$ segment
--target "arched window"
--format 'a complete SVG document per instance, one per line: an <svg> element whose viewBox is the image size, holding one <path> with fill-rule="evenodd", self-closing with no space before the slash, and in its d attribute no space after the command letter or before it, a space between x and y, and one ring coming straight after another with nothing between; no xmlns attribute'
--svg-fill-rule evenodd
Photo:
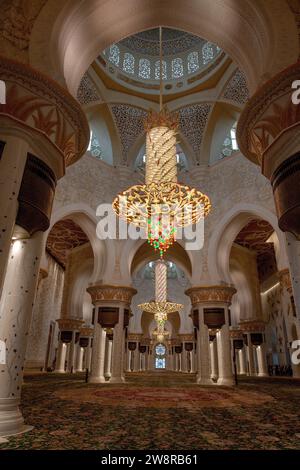
<svg viewBox="0 0 300 470"><path fill-rule="evenodd" d="M158 369L165 369L166 365L166 361L165 356L166 352L166 348L163 344L159 343L155 348L155 368Z"/></svg>
<svg viewBox="0 0 300 470"><path fill-rule="evenodd" d="M225 157L230 156L236 151L238 150L238 147L236 137L236 122L232 127L229 132L226 136L223 143L221 153L221 158Z"/></svg>
<svg viewBox="0 0 300 470"><path fill-rule="evenodd" d="M98 139L94 133L95 132L91 132L90 142L89 145L88 150L90 150L92 156L96 157L97 159L101 159L101 161L103 156L102 154L102 150Z"/></svg>
<svg viewBox="0 0 300 470"><path fill-rule="evenodd" d="M181 58L176 58L172 60L172 78L179 78L183 76L183 62Z"/></svg>
<svg viewBox="0 0 300 470"><path fill-rule="evenodd" d="M213 59L214 55L214 51L213 46L211 43L208 42L203 46L202 51L202 57L203 63L204 65L211 61Z"/></svg>
<svg viewBox="0 0 300 470"><path fill-rule="evenodd" d="M199 69L199 57L198 52L194 51L194 52L189 53L187 57L187 62L188 72L189 74L193 73Z"/></svg>
<svg viewBox="0 0 300 470"><path fill-rule="evenodd" d="M118 46L116 45L112 45L109 50L109 61L111 62L117 66L119 65L120 57L120 51Z"/></svg>
<svg viewBox="0 0 300 470"><path fill-rule="evenodd" d="M123 64L123 69L126 73L133 74L134 74L135 59L133 55L129 53L125 53L124 55Z"/></svg>
<svg viewBox="0 0 300 470"><path fill-rule="evenodd" d="M139 60L139 73L138 71L139 77L140 77L144 79L150 79L151 68L150 67L150 60L146 59L147 58L143 58Z"/></svg>
<svg viewBox="0 0 300 470"><path fill-rule="evenodd" d="M155 79L158 80L160 79L160 61L156 61L155 64ZM162 61L162 77L165 81L167 78L167 68L166 61Z"/></svg>

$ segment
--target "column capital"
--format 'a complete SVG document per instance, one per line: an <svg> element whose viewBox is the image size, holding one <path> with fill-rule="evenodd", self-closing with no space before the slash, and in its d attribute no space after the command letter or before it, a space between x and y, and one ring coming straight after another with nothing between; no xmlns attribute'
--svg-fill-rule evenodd
<svg viewBox="0 0 300 470"><path fill-rule="evenodd" d="M288 268L287 268L280 270L278 273L281 289L286 289L291 295L292 291L292 285L291 280L290 273Z"/></svg>
<svg viewBox="0 0 300 470"><path fill-rule="evenodd" d="M0 105L0 115L1 119L6 117L24 128L25 132L29 130L37 137L46 138L53 148L59 151L63 163L62 168L76 162L85 152L89 142L90 132L86 117L79 103L74 99L70 93L50 78L34 69L30 66L1 56L0 65L0 75L6 86L6 105Z"/></svg>
<svg viewBox="0 0 300 470"><path fill-rule="evenodd" d="M244 321L240 321L239 326L243 333L251 333L255 332L262 333L265 331L265 322L261 320L242 320Z"/></svg>
<svg viewBox="0 0 300 470"><path fill-rule="evenodd" d="M93 305L97 305L102 302L123 303L129 306L131 303L132 298L138 291L132 287L128 286L110 285L105 285L101 284L99 285L94 285L87 288L87 292L91 295Z"/></svg>
<svg viewBox="0 0 300 470"><path fill-rule="evenodd" d="M243 333L242 329L238 328L230 327L229 332L230 339L244 340L243 339Z"/></svg>
<svg viewBox="0 0 300 470"><path fill-rule="evenodd" d="M73 318L65 318L61 319L57 319L56 321L58 324L60 331L75 331L79 332L80 331L82 326L84 323L84 321L82 320L77 319Z"/></svg>
<svg viewBox="0 0 300 470"><path fill-rule="evenodd" d="M129 333L127 337L127 341L134 341L141 342L143 339L143 333Z"/></svg>
<svg viewBox="0 0 300 470"><path fill-rule="evenodd" d="M221 303L230 305L231 303L232 296L236 293L236 289L232 286L212 285L214 286L199 286L190 288L184 293L190 297L193 308L198 304L205 303L209 303L216 304Z"/></svg>
<svg viewBox="0 0 300 470"><path fill-rule="evenodd" d="M195 339L194 334L178 334L179 341L182 342L193 342Z"/></svg>
<svg viewBox="0 0 300 470"><path fill-rule="evenodd" d="M94 327L90 327L84 326L80 328L80 337L93 337L94 335Z"/></svg>

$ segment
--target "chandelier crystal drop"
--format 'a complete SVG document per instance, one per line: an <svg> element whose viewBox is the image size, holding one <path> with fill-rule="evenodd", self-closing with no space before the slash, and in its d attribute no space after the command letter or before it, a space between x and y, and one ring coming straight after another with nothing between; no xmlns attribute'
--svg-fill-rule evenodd
<svg viewBox="0 0 300 470"><path fill-rule="evenodd" d="M209 198L199 190L177 182L177 174L176 146L177 142L176 134L178 127L178 117L162 106L162 75L160 85L160 112L153 111L149 112L144 125L146 133L146 153L145 184L132 186L117 196L112 205L115 212L119 217L146 231L148 242L159 253L161 258L167 250L176 240L177 228L195 224L210 212L211 206ZM162 63L162 31L160 27L160 66Z"/></svg>

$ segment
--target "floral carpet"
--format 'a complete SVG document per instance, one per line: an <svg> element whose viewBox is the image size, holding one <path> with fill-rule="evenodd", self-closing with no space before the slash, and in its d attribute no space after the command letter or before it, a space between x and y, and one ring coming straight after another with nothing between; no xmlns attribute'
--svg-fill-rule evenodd
<svg viewBox="0 0 300 470"><path fill-rule="evenodd" d="M181 374L168 374L131 376L126 384L85 384L83 374L66 375L42 374L26 376L22 394L22 410L26 424L34 426L32 431L5 439L0 439L0 450L13 449L100 449L115 450L160 449L164 450L229 449L300 449L300 382L292 379L266 378L242 378L237 388L218 387L202 387L194 383L191 377Z"/></svg>

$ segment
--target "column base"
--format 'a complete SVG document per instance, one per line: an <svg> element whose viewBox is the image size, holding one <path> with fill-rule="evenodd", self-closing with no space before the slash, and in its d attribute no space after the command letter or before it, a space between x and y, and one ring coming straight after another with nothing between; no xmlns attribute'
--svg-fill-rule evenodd
<svg viewBox="0 0 300 470"><path fill-rule="evenodd" d="M24 419L19 409L18 404L18 400L13 398L0 399L0 437L10 436L22 433L27 432L33 429L33 426L28 426L24 425Z"/></svg>
<svg viewBox="0 0 300 470"><path fill-rule="evenodd" d="M226 378L219 378L217 382L217 385L222 386L230 386L230 387L235 385L235 382L233 377L230 377Z"/></svg>
<svg viewBox="0 0 300 470"><path fill-rule="evenodd" d="M54 370L53 373L66 373L66 371L64 370Z"/></svg>
<svg viewBox="0 0 300 470"><path fill-rule="evenodd" d="M90 376L88 379L88 383L106 383L106 381L105 377L96 377Z"/></svg>
<svg viewBox="0 0 300 470"><path fill-rule="evenodd" d="M197 377L196 382L197 384L202 385L214 385L214 384L211 379L211 378L206 377L202 378L201 377Z"/></svg>
<svg viewBox="0 0 300 470"><path fill-rule="evenodd" d="M122 376L118 377L111 377L109 382L110 384L113 383L125 383L125 378Z"/></svg>
<svg viewBox="0 0 300 470"><path fill-rule="evenodd" d="M269 374L265 372L260 372L262 373L258 373L258 377L268 377L269 375Z"/></svg>

